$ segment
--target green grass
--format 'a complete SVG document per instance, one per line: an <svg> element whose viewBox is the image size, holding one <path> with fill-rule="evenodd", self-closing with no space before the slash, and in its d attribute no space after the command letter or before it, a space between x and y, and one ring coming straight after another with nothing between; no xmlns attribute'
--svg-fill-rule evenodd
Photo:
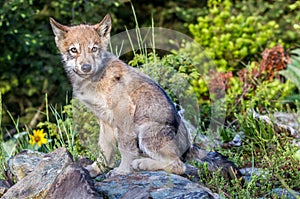
<svg viewBox="0 0 300 199"><path fill-rule="evenodd" d="M246 136L242 146L229 149L218 149L219 152L227 156L241 168L256 168L260 169L260 173L254 173L250 181L246 181L243 187L235 181L230 186L218 172L208 175L204 173L201 176L201 181L210 188L216 192L230 198L256 198L264 196L277 188L282 188L288 190L288 191L293 190L300 192L300 162L293 157L294 153L299 149L292 144L294 139L283 132L276 132L273 126L265 123L265 122L255 119L250 115L243 116L239 114L239 124L241 124L240 130L244 132ZM277 198L273 193L272 198Z"/></svg>
<svg viewBox="0 0 300 199"><path fill-rule="evenodd" d="M0 129L0 166L1 164L0 171L0 179L4 179L4 173L5 163L4 152L2 142L3 144L3 136L1 128ZM0 128L2 125L1 126L2 119L2 95L0 91Z"/></svg>

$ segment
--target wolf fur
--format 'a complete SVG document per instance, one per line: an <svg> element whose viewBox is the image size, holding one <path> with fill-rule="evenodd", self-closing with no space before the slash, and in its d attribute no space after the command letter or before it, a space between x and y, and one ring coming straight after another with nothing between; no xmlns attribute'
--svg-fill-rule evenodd
<svg viewBox="0 0 300 199"><path fill-rule="evenodd" d="M214 158L218 162L222 161L228 163L227 167L237 168L230 162L225 160L223 156L215 155L199 148L192 144L191 138L182 118L178 113L171 100L162 88L147 76L129 66L107 51L107 47L110 39L111 23L111 18L108 13L100 23L93 25L87 25L67 26L60 24L50 17L50 23L54 32L56 44L62 56L65 70L72 84L74 95L86 105L91 110L99 120L100 126L99 146L106 158L107 166L114 168L114 162L115 146L117 145L121 155L121 160L120 165L111 172L112 175L121 174L127 174L134 171L147 170L155 171L162 170L176 174L182 174L187 170L183 161L190 159L196 159L199 161L208 161L212 167L225 165L214 164ZM88 167L88 169L93 177L101 172L96 163Z"/></svg>

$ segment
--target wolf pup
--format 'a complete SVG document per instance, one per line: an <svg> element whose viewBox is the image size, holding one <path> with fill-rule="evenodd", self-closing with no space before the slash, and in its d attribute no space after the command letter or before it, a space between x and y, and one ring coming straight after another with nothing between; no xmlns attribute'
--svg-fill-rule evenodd
<svg viewBox="0 0 300 199"><path fill-rule="evenodd" d="M203 150L192 144L190 135L184 123L183 119L178 113L171 100L162 88L147 76L143 74L121 61L115 56L106 50L110 40L111 22L111 18L108 13L100 23L93 25L87 25L67 26L60 24L50 17L50 23L54 32L56 44L62 56L65 70L72 84L74 95L86 105L91 110L99 120L100 126L99 146L105 156L108 167L114 168L114 150L117 145L121 155L121 161L119 166L110 172L111 175L126 174L136 171L145 170L155 171L162 170L176 174L183 174L186 169L184 161L190 159L195 159L201 162L205 161L209 162L209 168L215 169L220 166L226 170L233 169L237 171L236 167L232 163L228 161L220 154ZM92 177L95 176L101 172L96 163L87 167Z"/></svg>

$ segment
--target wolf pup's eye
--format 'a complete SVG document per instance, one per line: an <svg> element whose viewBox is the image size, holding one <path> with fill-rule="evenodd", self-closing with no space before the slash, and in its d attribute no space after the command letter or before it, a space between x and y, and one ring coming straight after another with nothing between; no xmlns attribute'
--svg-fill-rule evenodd
<svg viewBox="0 0 300 199"><path fill-rule="evenodd" d="M77 53L77 49L75 47L71 47L73 48L70 48L70 51L73 53Z"/></svg>
<svg viewBox="0 0 300 199"><path fill-rule="evenodd" d="M95 52L99 49L97 47L93 47L91 50L93 52Z"/></svg>

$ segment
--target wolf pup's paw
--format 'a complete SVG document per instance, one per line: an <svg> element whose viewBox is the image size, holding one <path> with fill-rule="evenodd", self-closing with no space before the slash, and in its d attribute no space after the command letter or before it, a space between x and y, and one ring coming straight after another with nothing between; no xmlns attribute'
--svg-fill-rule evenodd
<svg viewBox="0 0 300 199"><path fill-rule="evenodd" d="M132 171L128 170L122 170L118 168L116 168L108 172L105 176L106 178L110 178L118 175L126 175L130 173L132 173Z"/></svg>
<svg viewBox="0 0 300 199"><path fill-rule="evenodd" d="M136 171L140 171L147 170L147 168L145 164L145 161L142 159L136 159L134 160L133 160L131 164L132 168Z"/></svg>

